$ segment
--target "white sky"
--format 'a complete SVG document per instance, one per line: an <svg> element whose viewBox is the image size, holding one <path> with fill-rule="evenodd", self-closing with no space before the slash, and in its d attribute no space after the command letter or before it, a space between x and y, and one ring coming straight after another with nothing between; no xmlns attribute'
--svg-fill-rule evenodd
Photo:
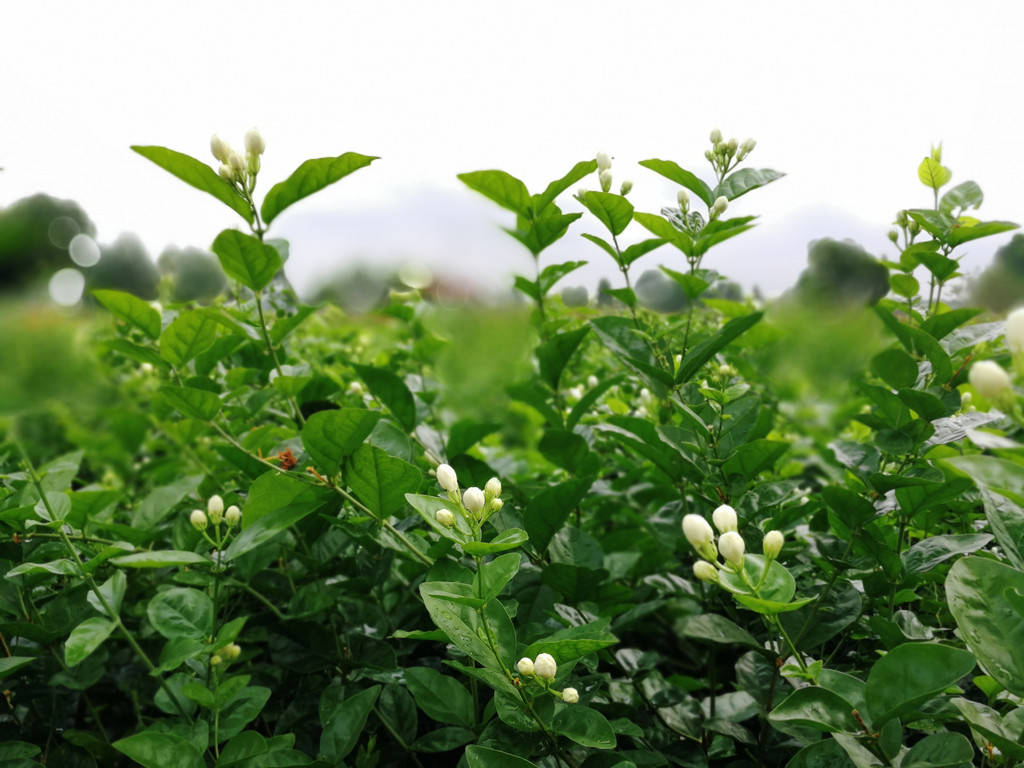
<svg viewBox="0 0 1024 768"><path fill-rule="evenodd" d="M614 155L616 180L632 178L637 209L655 211L674 197L672 186L634 163L646 157L668 157L706 176L704 154L710 128L758 141L752 164L785 170L789 177L736 203L742 213L760 213L765 227L809 206L829 206L868 222L883 235L896 209L930 202L914 171L931 143L942 139L955 182L975 178L986 192L985 218L1024 219L1024 189L1021 184L1024 69L1020 58L1024 5L1016 2L727 2L587 0L290 2L70 2L4 0L0 74L3 109L0 131L0 206L38 190L80 201L98 225L100 240L111 241L122 230L138 231L155 256L167 242L207 246L235 214L130 152L129 143L163 144L209 161L208 136L215 131L239 145L247 127L257 125L268 140L261 181L263 191L306 158L357 151L384 158L279 218L280 235L310 215L390 209L399 229L403 204L437 191L438 200L477 205L454 177L462 171L498 166L522 177L533 190L599 149ZM805 251L770 255L788 275L802 268ZM333 251L372 250L372 232L358 232ZM756 230L743 236L748 248L756 248ZM480 216L502 219L487 203Z"/></svg>

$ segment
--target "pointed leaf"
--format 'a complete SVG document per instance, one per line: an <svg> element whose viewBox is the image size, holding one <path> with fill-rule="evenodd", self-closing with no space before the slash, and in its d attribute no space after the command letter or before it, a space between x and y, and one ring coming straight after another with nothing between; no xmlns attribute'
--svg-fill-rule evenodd
<svg viewBox="0 0 1024 768"><path fill-rule="evenodd" d="M304 162L285 180L273 186L268 192L261 206L261 215L265 224L269 224L278 214L296 202L334 183L353 172L368 165L378 158L348 151L340 156L311 159Z"/></svg>
<svg viewBox="0 0 1024 768"><path fill-rule="evenodd" d="M253 220L253 214L249 205L236 189L209 166L190 156L161 146L145 146L135 145L130 148L195 188L208 193L230 207L251 224Z"/></svg>
<svg viewBox="0 0 1024 768"><path fill-rule="evenodd" d="M154 340L159 337L161 329L161 315L148 303L129 293L115 290L98 290L92 290L92 295L113 314L122 320L140 329Z"/></svg>
<svg viewBox="0 0 1024 768"><path fill-rule="evenodd" d="M268 285L283 265L280 255L275 248L262 242L259 238L230 229L220 232L210 248L217 256L222 268L227 275L254 291L258 292Z"/></svg>

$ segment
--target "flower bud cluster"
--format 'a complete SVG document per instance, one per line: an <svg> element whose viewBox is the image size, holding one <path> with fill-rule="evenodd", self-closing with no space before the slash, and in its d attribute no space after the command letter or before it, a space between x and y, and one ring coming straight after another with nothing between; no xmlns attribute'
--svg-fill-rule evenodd
<svg viewBox="0 0 1024 768"><path fill-rule="evenodd" d="M189 516L189 521L193 528L202 533L205 538L218 549L222 547L231 530L240 523L242 516L242 511L237 505L231 505L226 508L222 497L215 494L208 499L205 511L201 509L194 509ZM213 526L213 539L207 532L207 528ZM222 523L226 525L226 529L222 532L220 528Z"/></svg>
<svg viewBox="0 0 1024 768"><path fill-rule="evenodd" d="M711 164L720 179L747 157L756 147L756 140L749 138L741 143L735 138L725 140L720 130L715 129L710 132L709 138L712 148L705 152L705 157Z"/></svg>
<svg viewBox="0 0 1024 768"><path fill-rule="evenodd" d="M527 657L521 658L516 665L516 669L521 677L535 679L543 686L554 694L560 697L564 703L569 704L579 703L579 694L576 688L568 687L560 692L547 688L557 675L557 664L553 656L547 653L539 653L534 660Z"/></svg>
<svg viewBox="0 0 1024 768"><path fill-rule="evenodd" d="M445 463L438 466L435 472L436 479L451 501L458 504L465 517L473 524L480 525L504 506L501 498L502 486L500 480L496 477L489 478L483 490L477 487L468 487L459 497L460 488L456 472L451 466ZM456 523L455 513L451 509L443 508L434 513L436 521L446 527L453 527Z"/></svg>
<svg viewBox="0 0 1024 768"><path fill-rule="evenodd" d="M696 578L711 583L718 582L718 570L723 569L738 573L744 568L745 542L738 530L738 517L734 508L727 504L722 504L713 511L712 518L719 535L716 547L714 530L703 516L693 513L685 515L682 522L683 533L701 559L694 564L693 569ZM766 563L778 558L784 543L784 536L780 531L772 530L765 534L762 547ZM724 564L719 563L720 556Z"/></svg>
<svg viewBox="0 0 1024 768"><path fill-rule="evenodd" d="M244 138L245 154L240 153L234 149L225 141L216 134L212 136L210 144L211 153L221 164L218 171L220 176L233 185L238 185L246 191L251 192L255 185L255 180L260 168L260 159L265 149L265 142L261 134L253 127L246 133Z"/></svg>

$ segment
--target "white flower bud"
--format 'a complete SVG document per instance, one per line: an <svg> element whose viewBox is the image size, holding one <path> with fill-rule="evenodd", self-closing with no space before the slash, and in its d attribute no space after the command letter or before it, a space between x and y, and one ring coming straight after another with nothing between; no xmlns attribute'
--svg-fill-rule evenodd
<svg viewBox="0 0 1024 768"><path fill-rule="evenodd" d="M1006 329L1005 333L1006 343L1011 352L1015 355L1019 355L1024 354L1024 307L1020 307L1011 312L1006 319Z"/></svg>
<svg viewBox="0 0 1024 768"><path fill-rule="evenodd" d="M1012 392L1012 384L1009 376L1003 368L993 361L985 360L974 364L970 370L968 378L970 385L981 395L987 399L995 401L1000 400Z"/></svg>
<svg viewBox="0 0 1024 768"><path fill-rule="evenodd" d="M714 540L714 531L704 518L700 515L691 513L684 516L682 523L682 529L685 536L693 548L699 552L710 543Z"/></svg>
<svg viewBox="0 0 1024 768"><path fill-rule="evenodd" d="M140 364L140 372L147 375L153 372L154 368L152 363L144 362Z"/></svg>
<svg viewBox="0 0 1024 768"><path fill-rule="evenodd" d="M486 496L492 498L500 496L502 491L502 485L498 477L492 477L486 482L484 490Z"/></svg>
<svg viewBox="0 0 1024 768"><path fill-rule="evenodd" d="M599 379L596 375L590 374L587 379L587 384L588 388L593 388L597 387L599 383Z"/></svg>
<svg viewBox="0 0 1024 768"><path fill-rule="evenodd" d="M536 675L542 679L551 680L555 678L557 670L557 665L555 659L549 654L545 653L541 653L534 659L534 670Z"/></svg>
<svg viewBox="0 0 1024 768"><path fill-rule="evenodd" d="M213 157L222 163L227 164L231 151L230 146L215 133L211 138L210 146Z"/></svg>
<svg viewBox="0 0 1024 768"><path fill-rule="evenodd" d="M745 549L745 543L742 537L736 531L729 531L719 536L718 546L719 552L724 560L730 565L737 569L742 568Z"/></svg>
<svg viewBox="0 0 1024 768"><path fill-rule="evenodd" d="M611 168L611 161L609 155L603 152L599 152L596 156L597 166L600 173Z"/></svg>
<svg viewBox="0 0 1024 768"><path fill-rule="evenodd" d="M215 494L208 499L207 508L207 512L211 522L215 524L220 522L224 509L224 503L222 497Z"/></svg>
<svg viewBox="0 0 1024 768"><path fill-rule="evenodd" d="M445 463L438 466L436 470L436 474L438 482L445 491L457 491L459 486L457 476L455 470L449 465Z"/></svg>
<svg viewBox="0 0 1024 768"><path fill-rule="evenodd" d="M232 151L228 158L228 164L233 172L234 171L236 178L240 177L246 172L246 161L244 157L236 152Z"/></svg>
<svg viewBox="0 0 1024 768"><path fill-rule="evenodd" d="M242 513L239 507L235 505L230 505L224 513L224 519L228 526L232 527L240 523Z"/></svg>
<svg viewBox="0 0 1024 768"><path fill-rule="evenodd" d="M888 239L894 244L898 244L899 233L894 229L890 229L888 232Z"/></svg>
<svg viewBox="0 0 1024 768"><path fill-rule="evenodd" d="M582 200L587 192L586 188L578 188L576 195L578 198Z"/></svg>
<svg viewBox="0 0 1024 768"><path fill-rule="evenodd" d="M764 556L768 559L776 559L781 552L784 542L784 537L781 531L775 530L770 530L765 535L763 539L763 550Z"/></svg>
<svg viewBox="0 0 1024 768"><path fill-rule="evenodd" d="M714 202L710 214L713 219L721 216L727 210L728 204L728 199L724 196L719 196Z"/></svg>
<svg viewBox="0 0 1024 768"><path fill-rule="evenodd" d="M190 523L196 530L201 531L205 530L208 523L206 515L201 509L195 509L190 515Z"/></svg>
<svg viewBox="0 0 1024 768"><path fill-rule="evenodd" d="M455 524L455 518L453 513L450 509L441 508L435 513L435 517L438 523L446 527L453 527Z"/></svg>
<svg viewBox="0 0 1024 768"><path fill-rule="evenodd" d="M736 512L730 505L724 504L716 508L712 514L712 519L716 528L722 533L730 531L736 531L738 527L738 521Z"/></svg>
<svg viewBox="0 0 1024 768"><path fill-rule="evenodd" d="M749 154L755 148L757 143L755 139L751 138L747 138L742 144L740 148L744 156Z"/></svg>
<svg viewBox="0 0 1024 768"><path fill-rule="evenodd" d="M726 142L726 147L730 155L731 154L735 154L739 146L737 139L732 138Z"/></svg>
<svg viewBox="0 0 1024 768"><path fill-rule="evenodd" d="M263 138L256 128L250 128L245 135L245 147L247 152L253 155L258 156L264 152L265 148L265 143Z"/></svg>
<svg viewBox="0 0 1024 768"><path fill-rule="evenodd" d="M971 406L973 399L971 392L966 391L961 394L961 408L966 409Z"/></svg>
<svg viewBox="0 0 1024 768"><path fill-rule="evenodd" d="M609 192L611 187L613 178L610 170L602 170L599 176L601 187L604 192Z"/></svg>
<svg viewBox="0 0 1024 768"><path fill-rule="evenodd" d="M230 661L238 658L241 653L241 649L239 645L235 643L231 643L220 650L219 654L222 658Z"/></svg>
<svg viewBox="0 0 1024 768"><path fill-rule="evenodd" d="M562 692L562 701L567 704L573 704L578 703L579 699L578 690L572 687L567 687Z"/></svg>
<svg viewBox="0 0 1024 768"><path fill-rule="evenodd" d="M723 377L728 377L732 375L733 370L731 365L723 363L719 366L718 371L719 375Z"/></svg>
<svg viewBox="0 0 1024 768"><path fill-rule="evenodd" d="M711 563L706 560L699 560L693 564L693 573L699 580L715 584L718 580L717 568Z"/></svg>
<svg viewBox="0 0 1024 768"><path fill-rule="evenodd" d="M629 194L633 187L633 182L630 180L626 180L621 183L620 189L620 195L625 196Z"/></svg>
<svg viewBox="0 0 1024 768"><path fill-rule="evenodd" d="M349 394L361 396L365 393L365 389L362 383L358 380L354 380L350 382L347 390Z"/></svg>
<svg viewBox="0 0 1024 768"><path fill-rule="evenodd" d="M490 503L489 507L492 512L496 512L500 511L503 507L503 500L499 497L495 497Z"/></svg>
<svg viewBox="0 0 1024 768"><path fill-rule="evenodd" d="M230 182L235 179L235 173L231 166L225 163L220 166L218 170L219 175L224 179Z"/></svg>
<svg viewBox="0 0 1024 768"><path fill-rule="evenodd" d="M486 502L483 491L477 487L470 487L463 493L463 504L466 509L474 514L480 512L483 508Z"/></svg>
<svg viewBox="0 0 1024 768"><path fill-rule="evenodd" d="M677 201L681 209L684 211L688 210L690 202L690 198L688 193L685 189L681 189L677 191Z"/></svg>
<svg viewBox="0 0 1024 768"><path fill-rule="evenodd" d="M524 657L519 660L517 664L517 669L520 674L526 676L530 676L534 675L534 663L531 659Z"/></svg>
<svg viewBox="0 0 1024 768"><path fill-rule="evenodd" d="M221 664L223 660L219 654L214 654L210 659L211 666L217 666Z"/></svg>
<svg viewBox="0 0 1024 768"><path fill-rule="evenodd" d="M717 129L712 130L709 137L710 141L713 145L719 144L722 140L722 135L719 129L715 128Z"/></svg>

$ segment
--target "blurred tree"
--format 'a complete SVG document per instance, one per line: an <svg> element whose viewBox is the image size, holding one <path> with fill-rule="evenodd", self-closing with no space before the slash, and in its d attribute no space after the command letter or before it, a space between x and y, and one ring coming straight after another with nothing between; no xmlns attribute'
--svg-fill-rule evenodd
<svg viewBox="0 0 1024 768"><path fill-rule="evenodd" d="M141 298L148 300L157 299L160 276L156 266L148 254L140 239L134 233L122 233L112 244L101 246L101 256L98 263L84 271L88 291L99 288L120 290L132 293Z"/></svg>
<svg viewBox="0 0 1024 768"><path fill-rule="evenodd" d="M998 313L1009 311L1024 302L1024 235L1016 234L1011 240L996 251L992 264L983 271L971 284L970 291L972 302Z"/></svg>
<svg viewBox="0 0 1024 768"><path fill-rule="evenodd" d="M198 248L169 246L160 255L157 260L157 265L161 274L170 281L170 299L175 302L195 301L210 302L223 291L227 283L226 277L215 256Z"/></svg>
<svg viewBox="0 0 1024 768"><path fill-rule="evenodd" d="M889 292L888 270L873 256L856 243L850 240L838 241L828 238L811 241L808 250L808 266L801 274L793 290L798 298L808 303L823 304L874 304Z"/></svg>
<svg viewBox="0 0 1024 768"><path fill-rule="evenodd" d="M60 200L42 193L19 200L0 211L0 291L13 291L23 289L27 284L48 278L55 270L72 265L67 248L76 234L95 236L95 225L78 203L70 200Z"/></svg>

